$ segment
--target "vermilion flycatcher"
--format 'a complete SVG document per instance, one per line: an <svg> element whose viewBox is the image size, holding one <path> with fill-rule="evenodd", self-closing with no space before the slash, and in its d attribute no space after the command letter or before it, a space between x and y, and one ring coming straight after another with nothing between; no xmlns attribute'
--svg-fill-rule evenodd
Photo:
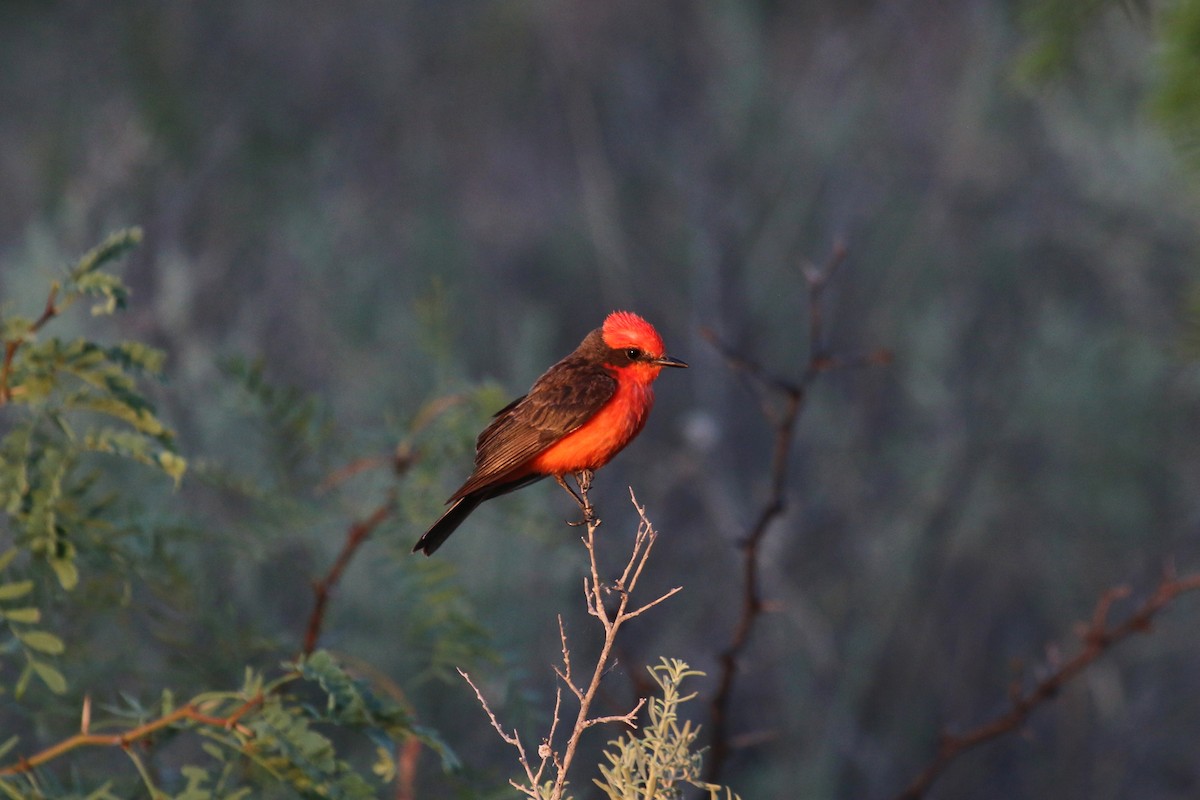
<svg viewBox="0 0 1200 800"><path fill-rule="evenodd" d="M606 464L642 430L654 401L652 385L663 367L687 367L685 362L665 355L661 337L652 325L637 314L622 311L610 313L601 327L590 332L573 352L538 377L529 392L500 410L477 438L474 472L448 500L449 508L418 541L413 550L431 555L481 502L551 476L574 497L588 519L591 509L563 478L572 473L585 492L593 471Z"/></svg>

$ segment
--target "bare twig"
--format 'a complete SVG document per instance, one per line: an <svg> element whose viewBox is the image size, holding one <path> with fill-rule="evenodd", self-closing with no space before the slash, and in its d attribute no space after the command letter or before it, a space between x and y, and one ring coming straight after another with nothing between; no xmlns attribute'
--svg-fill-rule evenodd
<svg viewBox="0 0 1200 800"><path fill-rule="evenodd" d="M540 784L540 780L549 759L549 754L545 752L545 748L538 748L541 761L538 768L535 772L531 766L520 738L519 733L515 728L511 734L505 731L492 711L482 693L466 672L459 667L459 673L475 693L478 701L487 715L492 726L504 741L514 747L518 753L518 759L526 774L527 786L510 779L510 785L536 800L539 796L537 788Z"/></svg>
<svg viewBox="0 0 1200 800"><path fill-rule="evenodd" d="M574 674L568 640L562 618L558 618L563 665L554 667L555 674L577 699L579 709L562 753L555 748L554 741L560 718L562 690L558 688L550 732L538 749L540 762L536 770L529 762L517 732L504 731L479 690L465 673L460 672L474 690L490 721L503 740L514 747L526 775L526 783L511 782L514 787L530 798L542 798L539 787L548 766L553 766L554 777L549 799L558 800L563 796L569 771L583 733L593 726L617 722L636 729L636 717L647 701L643 698L627 713L592 717L592 707L603 676L608 671L616 638L621 627L628 621L657 605L681 590L678 586L644 604L631 608L631 596L644 570L657 535L631 490L631 498L640 519L633 548L619 579L608 588L600 580L595 535L600 521L592 515L584 515L587 522L586 532L581 538L588 555L588 576L584 580L584 593L588 613L599 621L604 631L604 641L587 685L579 684ZM619 599L614 610L606 609L604 601L607 592L615 593ZM583 500L587 503L587 482L580 483Z"/></svg>
<svg viewBox="0 0 1200 800"><path fill-rule="evenodd" d="M641 697L638 701L634 708L625 714L591 718L586 721L586 727L591 727L595 725L617 722L621 722L636 730L637 726L636 721L638 713L646 702L646 697Z"/></svg>
<svg viewBox="0 0 1200 800"><path fill-rule="evenodd" d="M605 631L605 637L591 679L580 700L580 708L566 746L551 795L551 800L559 800L565 787L568 772L583 731L602 720L622 721L631 727L636 727L634 720L636 713L644 703L643 698L630 713L619 717L595 719L589 717L591 707L603 676L608 669L611 652L620 627L629 620L680 591L682 587L676 587L652 601L634 610L629 609L630 599L651 552L657 534L631 489L630 496L640 519L634 545L620 580L612 587L619 597L617 608L610 614L604 606L604 592L599 577L595 546L596 522L589 522L583 540L589 558L590 582L585 578L585 593L589 613L600 621Z"/></svg>
<svg viewBox="0 0 1200 800"><path fill-rule="evenodd" d="M896 798L900 800L916 800L923 797L937 778L962 754L988 741L1020 729L1034 710L1056 697L1063 687L1118 643L1134 634L1148 632L1154 617L1172 603L1180 594L1200 590L1200 572L1178 579L1169 567L1154 593L1139 606L1123 622L1109 627L1109 616L1113 603L1130 595L1128 587L1117 587L1103 594L1097 602L1090 623L1083 626L1080 635L1082 647L1079 652L1026 692L1017 684L1010 692L1010 707L1007 711L967 732L959 734L943 733L937 755Z"/></svg>
<svg viewBox="0 0 1200 800"><path fill-rule="evenodd" d="M809 266L803 271L808 287L809 343L807 365L798 380L786 378L770 371L754 360L733 350L707 328L701 332L724 358L730 368L746 376L757 389L764 416L774 428L770 473L770 488L761 508L739 545L742 552L742 596L741 609L728 645L719 656L720 667L717 688L710 705L710 749L706 781L719 784L722 770L731 750L728 714L738 670L739 658L746 647L758 618L767 608L762 596L759 551L763 540L773 523L786 511L786 488L790 473L794 437L810 386L823 373L836 369L887 364L891 359L891 352L883 349L864 355L849 357L835 356L828 348L823 306L824 291L847 256L846 247L837 243L823 267Z"/></svg>
<svg viewBox="0 0 1200 800"><path fill-rule="evenodd" d="M329 473L316 488L318 494L330 491L360 473L384 466L390 465L394 474L401 475L407 472L419 459L420 453L413 443L416 436L434 420L451 408L462 403L464 399L463 394L451 394L431 399L419 409L408 428L407 437L398 443L392 453L383 453L357 458Z"/></svg>

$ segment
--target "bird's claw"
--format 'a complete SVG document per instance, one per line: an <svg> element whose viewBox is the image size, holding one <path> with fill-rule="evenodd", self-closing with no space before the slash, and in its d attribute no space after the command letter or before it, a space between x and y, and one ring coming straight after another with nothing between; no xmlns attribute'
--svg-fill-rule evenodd
<svg viewBox="0 0 1200 800"><path fill-rule="evenodd" d="M567 524L572 527L580 527L584 526L599 527L601 520L595 516L591 508L584 509L584 514L583 519L575 521L567 521Z"/></svg>
<svg viewBox="0 0 1200 800"><path fill-rule="evenodd" d="M593 475L593 470L583 470L575 473L575 479L581 491L576 492L566 481L562 475L554 475L556 482L571 495L579 507L583 515L583 519L578 521L568 521L567 524L572 527L581 527L586 525L592 527L598 527L601 521L594 515L594 508L587 497Z"/></svg>

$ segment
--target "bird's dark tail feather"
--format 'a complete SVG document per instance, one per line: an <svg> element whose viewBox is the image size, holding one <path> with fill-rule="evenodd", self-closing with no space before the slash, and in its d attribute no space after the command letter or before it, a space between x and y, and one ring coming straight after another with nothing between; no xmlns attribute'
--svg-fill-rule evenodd
<svg viewBox="0 0 1200 800"><path fill-rule="evenodd" d="M475 509L482 502L538 481L546 476L538 474L529 474L505 482L483 487L456 499L452 496L453 502L447 510L416 543L412 552L424 552L427 556L432 555Z"/></svg>
<svg viewBox="0 0 1200 800"><path fill-rule="evenodd" d="M463 522L487 496L476 494L458 498L417 542L412 552L423 552L427 556L432 555L442 544Z"/></svg>

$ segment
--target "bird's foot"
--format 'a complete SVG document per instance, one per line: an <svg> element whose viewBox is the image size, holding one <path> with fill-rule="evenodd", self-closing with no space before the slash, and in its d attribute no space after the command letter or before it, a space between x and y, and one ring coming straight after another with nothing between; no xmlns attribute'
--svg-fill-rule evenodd
<svg viewBox="0 0 1200 800"><path fill-rule="evenodd" d="M577 471L574 476L579 488L579 492L575 491L565 480L562 476L554 475L555 479L572 497L578 505L583 515L583 519L578 521L568 521L567 524L572 527L579 527L583 526L598 527L602 521L594 514L594 508L588 497L588 493L594 473L590 470Z"/></svg>
<svg viewBox="0 0 1200 800"><path fill-rule="evenodd" d="M593 508L589 506L583 510L583 519L575 521L567 521L567 524L572 527L580 527L584 526L597 527L601 524L602 520L595 516Z"/></svg>

